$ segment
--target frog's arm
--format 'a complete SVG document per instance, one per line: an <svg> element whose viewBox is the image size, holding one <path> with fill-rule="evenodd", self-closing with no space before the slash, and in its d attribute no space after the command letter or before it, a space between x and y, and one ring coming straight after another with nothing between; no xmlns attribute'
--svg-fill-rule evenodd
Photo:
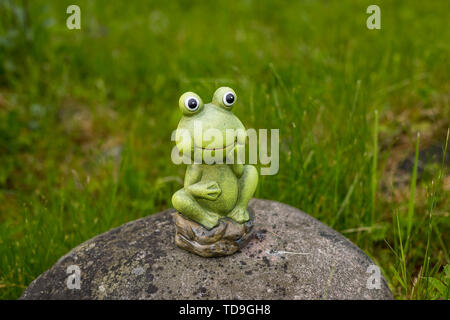
<svg viewBox="0 0 450 320"><path fill-rule="evenodd" d="M196 198L201 198L209 200L215 200L220 195L221 191L220 187L218 186L217 182L213 181L201 181L202 171L201 167L198 165L188 166L185 177L184 187L187 192Z"/></svg>
<svg viewBox="0 0 450 320"><path fill-rule="evenodd" d="M244 145L237 144L233 151L231 152L235 153L233 155L235 161L232 166L232 169L238 179L243 175L245 168L244 161L238 161L244 154L244 158L240 160L245 160L245 149ZM243 154L241 153L244 152Z"/></svg>
<svg viewBox="0 0 450 320"><path fill-rule="evenodd" d="M184 183L184 187L187 188L192 185L200 181L202 174L202 170L199 165L194 165L196 164L192 165L189 165L187 168L185 175Z"/></svg>

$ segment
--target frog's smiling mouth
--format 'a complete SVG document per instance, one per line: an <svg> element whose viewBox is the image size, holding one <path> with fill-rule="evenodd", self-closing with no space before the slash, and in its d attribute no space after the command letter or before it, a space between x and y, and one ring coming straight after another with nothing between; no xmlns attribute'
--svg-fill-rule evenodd
<svg viewBox="0 0 450 320"><path fill-rule="evenodd" d="M205 148L197 146L194 142L194 147L198 149L209 151L222 151L228 149L230 147L235 146L237 141L235 140L234 142L230 143L230 144L220 148Z"/></svg>

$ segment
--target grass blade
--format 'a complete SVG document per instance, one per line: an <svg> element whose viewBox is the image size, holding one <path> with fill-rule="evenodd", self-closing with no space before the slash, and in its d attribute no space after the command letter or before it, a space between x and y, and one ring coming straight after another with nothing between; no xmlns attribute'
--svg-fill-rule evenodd
<svg viewBox="0 0 450 320"><path fill-rule="evenodd" d="M411 178L410 187L410 195L408 203L407 229L407 232L405 248L405 252L407 252L410 241L411 232L413 221L414 211L415 207L416 187L417 174L418 160L419 151L420 137L420 133L417 134L415 153L415 156L413 169Z"/></svg>

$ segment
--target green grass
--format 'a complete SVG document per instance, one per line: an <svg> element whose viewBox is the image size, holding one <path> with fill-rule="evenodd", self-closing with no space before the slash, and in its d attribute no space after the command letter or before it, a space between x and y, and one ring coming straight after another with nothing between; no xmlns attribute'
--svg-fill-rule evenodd
<svg viewBox="0 0 450 320"><path fill-rule="evenodd" d="M381 268L397 299L448 299L450 283L450 240L448 151L450 72L448 13L450 9L449 1L376 1L381 8L381 30L368 30L365 25L367 7L372 1L244 1L231 4L224 1L113 2L104 0L75 2L81 7L82 30L68 30L65 25L66 7L74 1L22 1L0 0L0 298L17 298L28 284L74 246L100 233L126 222L171 207L170 195L181 186L185 168L170 163L171 133L180 117L176 102L183 91L194 91L208 102L217 86L227 85L234 88L240 98L234 111L248 128L280 128L280 170L276 176L262 176L255 196L281 201L302 209L344 234L365 251ZM441 148L439 161L425 161L419 156L435 145ZM412 159L413 167L403 166L405 159Z"/></svg>

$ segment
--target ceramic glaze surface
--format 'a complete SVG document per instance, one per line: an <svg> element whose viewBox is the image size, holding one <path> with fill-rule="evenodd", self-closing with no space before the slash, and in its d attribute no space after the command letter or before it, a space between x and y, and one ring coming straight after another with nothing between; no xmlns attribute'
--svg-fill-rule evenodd
<svg viewBox="0 0 450 320"><path fill-rule="evenodd" d="M176 192L172 198L173 205L178 212L209 230L217 226L220 219L229 218L240 224L246 223L250 218L247 206L256 189L258 181L258 174L255 166L238 163L237 158L238 149L245 147L246 137L245 128L240 120L231 111L237 99L234 90L228 87L220 87L214 94L211 103L205 104L199 96L192 92L186 92L179 98L179 107L183 115L178 126L176 136L176 145L182 156L191 159L192 163L187 165L184 183L184 187ZM226 160L232 158L236 160L231 164Z"/></svg>

